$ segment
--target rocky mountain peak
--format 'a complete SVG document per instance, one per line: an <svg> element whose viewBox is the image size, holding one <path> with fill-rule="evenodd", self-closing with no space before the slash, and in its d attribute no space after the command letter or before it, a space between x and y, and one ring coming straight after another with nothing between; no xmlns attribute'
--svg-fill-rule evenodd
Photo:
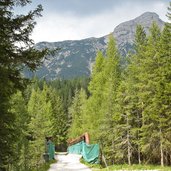
<svg viewBox="0 0 171 171"><path fill-rule="evenodd" d="M124 49L123 49L126 44L128 48L129 47L132 46L136 30L137 25L142 25L147 34L149 33L149 29L154 21L155 22L156 22L161 29L163 28L164 24L164 23L159 17L159 15L153 12L146 12L144 13L138 17L129 21L124 22L120 24L114 29L113 34L116 39L119 49L120 49L124 50ZM127 49L125 49L125 52L126 54L127 50Z"/></svg>
<svg viewBox="0 0 171 171"><path fill-rule="evenodd" d="M35 47L38 49L41 49L47 47L51 49L56 48L61 48L60 50L54 57L50 56L44 60L42 67L37 70L34 74L35 75L40 78L45 78L50 80L60 78L68 79L76 77L89 76L91 72L93 64L94 63L97 51L100 50L104 52L106 49L108 39L108 35L98 38L89 38L81 40L73 40L57 42L43 42L37 43ZM126 55L129 50L133 49L133 43L136 30L136 26L139 24L143 26L148 35L148 33L152 23L156 22L161 29L164 25L164 23L159 17L156 13L151 12L147 12L134 19L120 24L114 29L113 34L115 37L119 50L123 56ZM32 77L34 73L25 72L26 77Z"/></svg>
<svg viewBox="0 0 171 171"><path fill-rule="evenodd" d="M134 19L136 20L144 20L155 19L159 19L159 15L154 12L146 12L144 13L139 16Z"/></svg>

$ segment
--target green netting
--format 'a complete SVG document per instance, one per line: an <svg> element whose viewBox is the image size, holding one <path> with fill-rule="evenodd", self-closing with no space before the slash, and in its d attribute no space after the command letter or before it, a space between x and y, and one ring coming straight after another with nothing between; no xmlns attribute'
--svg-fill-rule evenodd
<svg viewBox="0 0 171 171"><path fill-rule="evenodd" d="M99 163L99 145L97 144L93 144L91 145L87 144L83 141L82 141L78 143L68 147L68 153L73 154L81 154L86 162L91 163Z"/></svg>

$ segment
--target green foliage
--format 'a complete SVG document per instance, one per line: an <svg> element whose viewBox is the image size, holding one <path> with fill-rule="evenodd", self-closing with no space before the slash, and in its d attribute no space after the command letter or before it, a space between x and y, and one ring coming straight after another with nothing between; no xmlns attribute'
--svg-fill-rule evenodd
<svg viewBox="0 0 171 171"><path fill-rule="evenodd" d="M63 103L59 94L56 90L50 87L49 90L49 99L51 103L52 107L52 114L51 119L52 125L52 129L51 133L53 138L53 142L58 146L61 145L65 147L66 150L67 133L68 127L68 115L64 110ZM63 150L61 149L60 149L58 150Z"/></svg>
<svg viewBox="0 0 171 171"><path fill-rule="evenodd" d="M62 80L58 79L47 83L49 84L49 85L56 90L61 98L64 108L64 109L67 114L68 110L68 109L72 102L73 98L75 94L76 89L79 90L82 88L86 90L86 94L88 94L88 92L87 87L89 82L89 78L83 77L81 78L77 78L69 80Z"/></svg>
<svg viewBox="0 0 171 171"><path fill-rule="evenodd" d="M81 164L82 163L90 168L94 170L95 169L99 170L100 169L101 171L102 167L100 164L94 164L93 162L93 164L86 162L82 157L80 160Z"/></svg>
<svg viewBox="0 0 171 171"><path fill-rule="evenodd" d="M54 161L50 161L47 163L42 164L41 166L37 168L33 168L30 170L27 171L46 171L51 167L49 166L57 161L52 160Z"/></svg>
<svg viewBox="0 0 171 171"><path fill-rule="evenodd" d="M99 137L102 150L104 154L108 160L108 162L113 163L114 161L115 147L114 142L115 134L114 136L115 128L115 121L113 118L115 115L116 101L116 97L118 89L120 82L120 58L119 54L117 50L115 41L112 35L110 35L109 40L103 71L105 76L105 80L103 92L101 92L103 95L103 99L102 103L101 108L103 115L103 117L100 122L100 130Z"/></svg>
<svg viewBox="0 0 171 171"><path fill-rule="evenodd" d="M171 168L169 167L163 167L155 165L135 165L137 164L131 165L132 166L125 164L121 164L123 165L116 165L110 166L107 168L100 169L101 171L106 171L111 170L115 171L120 170L130 171L129 170L131 171L144 170L154 170L165 171L169 171ZM98 169L94 168L93 171L98 171L99 169Z"/></svg>
<svg viewBox="0 0 171 171"><path fill-rule="evenodd" d="M19 90L23 90L26 86L29 81L23 77L21 72L24 66L31 70L35 70L37 66L41 64L41 60L48 52L46 49L41 51L35 50L33 40L29 37L32 32L35 25L34 17L39 17L42 10L42 7L39 5L36 9L31 11L25 15L15 15L14 10L15 6L21 6L23 7L32 1L22 0L10 0L1 2L0 15L0 19L1 23L0 32L0 85L1 90L0 93L0 123L1 127L0 132L0 142L1 146L0 151L0 169L6 170L8 164L12 162L16 156L15 155L15 148L13 148L18 140L16 136L18 132L17 127L15 127L16 118L15 114L11 112L10 107L10 100L11 96Z"/></svg>
<svg viewBox="0 0 171 171"><path fill-rule="evenodd" d="M170 76L171 61L170 54L171 48L170 23L166 24L162 32L154 22L150 29L148 37L141 26L137 26L134 45L135 49L134 53L130 54L130 57L128 61L127 68L121 72L120 61L121 59L117 51L114 39L110 37L107 49L106 58L104 58L102 53L98 52L92 74L90 83L88 89L91 95L82 104L79 98L79 93L77 93L72 106L72 113L77 112L73 116L73 124L70 129L74 137L86 131L90 134L91 142L96 143L100 143L102 152L106 159L108 164L117 163L127 163L130 165L133 163L146 163L161 164L161 166L170 165L170 153L171 141L170 137L171 133L170 129L171 125L170 119L171 113L170 105L171 75Z"/></svg>
<svg viewBox="0 0 171 171"><path fill-rule="evenodd" d="M7 2L1 2L2 7L0 11L1 26L0 31L1 38L0 43L0 54L1 58L0 67L0 113L0 142L1 146L0 151L0 170L19 171L25 170L27 171L36 169L41 170L44 166L44 162L42 156L45 151L45 136L52 136L54 142L61 151L65 150L67 138L74 138L86 132L90 133L91 143L99 143L103 154L109 164L117 163L118 164L148 163L152 164L171 165L171 110L170 106L171 100L171 30L170 23L166 23L162 32L155 23L152 24L149 35L147 37L144 30L141 26L137 26L134 44L135 50L130 56L126 67L122 72L120 64L122 57L119 55L114 38L110 34L107 50L105 55L101 52L97 53L96 60L90 80L86 78L81 78L70 80L55 80L51 82L41 81L34 78L33 83L23 92L28 80L22 77L20 73L25 65L33 71L41 62L41 58L47 53L47 49L40 52L34 49L32 41L29 36L33 29L35 24L33 18L40 15L41 5L36 9L25 16L23 15L15 16L12 11L15 5L24 6L31 1L17 1L11 0ZM127 169L141 168L141 165L133 167L125 165ZM169 6L168 18L170 19L170 8ZM120 165L113 168L116 169L120 168ZM18 43L24 46L17 46Z"/></svg>
<svg viewBox="0 0 171 171"><path fill-rule="evenodd" d="M87 81L83 79L79 79L67 81L56 81L61 85L68 88L68 89L64 89L53 82L46 83L45 81L40 81L35 78L32 82L34 83L29 86L23 93L19 92L13 95L10 101L11 108L10 113L14 115L15 121L12 126L16 129L17 136L14 140L12 147L14 149L14 153L8 157L8 161L7 165L9 170L19 171L22 170L30 170L44 168L44 161L42 156L45 151L45 136L52 136L57 150L62 151L66 151L66 145L68 128L70 123L70 117L67 112L68 108L64 110L64 105L63 94L66 94L66 97L69 97L70 95L68 90L71 90L82 87L86 87ZM72 84L72 87L67 86ZM84 94L86 97L86 92Z"/></svg>
<svg viewBox="0 0 171 171"><path fill-rule="evenodd" d="M122 75L122 79L116 98L117 105L115 109L115 113L114 120L116 120L117 129L116 132L118 135L115 142L116 146L117 149L121 149L116 151L116 159L118 163L123 162L123 160L128 163L131 164L131 159L132 161L133 155L131 154L137 155L137 158L133 159L137 162L141 163L140 148L140 129L142 124L141 121L141 104L139 100L139 97L137 93L140 79L138 74L142 73L141 72L140 68L141 60L143 60L143 56L146 45L146 36L144 31L142 27L141 26L137 26L137 28L135 38L135 54L132 55L129 61L128 67L127 67L125 71ZM122 137L123 138L118 138L118 137Z"/></svg>
<svg viewBox="0 0 171 171"><path fill-rule="evenodd" d="M104 57L102 53L100 52L98 52L96 58L96 60L91 78L90 84L89 84L88 88L90 92L91 95L85 105L86 112L85 110L86 116L86 121L84 125L84 130L90 134L91 138L91 142L97 142L98 140L100 130L99 129L100 123L103 116L102 110L101 110L100 106L101 106L104 99L103 96L102 92L103 92L105 81L105 76L103 71L104 67Z"/></svg>
<svg viewBox="0 0 171 171"><path fill-rule="evenodd" d="M44 85L44 87L42 91L40 89L34 90L33 88L30 99L28 103L28 112L30 116L30 121L28 125L28 132L30 136L31 140L29 143L29 153L30 163L30 167L39 167L43 162L42 156L45 151L45 137L47 136L51 136L52 132L52 124L51 120L52 112L52 106L49 99L48 98L48 89L47 85Z"/></svg>
<svg viewBox="0 0 171 171"><path fill-rule="evenodd" d="M84 133L83 126L84 122L86 122L86 119L84 117L84 105L86 101L86 94L84 90L82 88L79 93L79 91L76 91L75 96L73 100L73 102L70 108L69 107L69 112L71 116L71 125L68 132L68 137L71 138L75 138L83 134Z"/></svg>
<svg viewBox="0 0 171 171"><path fill-rule="evenodd" d="M23 95L19 92L13 95L10 101L11 108L10 111L15 117L15 121L13 125L17 132L16 132L18 136L14 139L14 143L11 145L14 150L14 154L8 157L8 169L16 171L25 170L33 170L33 168L38 168L36 169L44 168L44 161L42 156L45 151L45 136L52 136L54 142L57 146L58 150L62 150L66 149L66 143L67 135L66 137L68 126L68 116L66 112L64 112L63 103L57 91L50 86L48 86L45 82L40 84L36 81L34 84L29 86L27 90L23 94ZM43 88L41 89L39 88L39 84Z"/></svg>
<svg viewBox="0 0 171 171"><path fill-rule="evenodd" d="M15 116L15 120L14 124L16 131L17 137L15 138L15 142L13 145L13 149L15 149L14 154L14 156L9 156L9 160L11 165L9 167L13 168L14 171L27 170L28 163L27 158L28 139L27 138L27 130L29 118L27 110L26 104L23 97L21 92L17 92L17 93L13 95L10 101L11 106L11 110L10 110Z"/></svg>
<svg viewBox="0 0 171 171"><path fill-rule="evenodd" d="M167 16L170 21L171 19L171 1L169 4Z"/></svg>

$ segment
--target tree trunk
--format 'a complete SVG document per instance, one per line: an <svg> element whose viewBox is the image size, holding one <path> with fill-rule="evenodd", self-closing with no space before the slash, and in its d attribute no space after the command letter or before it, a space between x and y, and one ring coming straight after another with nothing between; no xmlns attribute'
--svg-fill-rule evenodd
<svg viewBox="0 0 171 171"><path fill-rule="evenodd" d="M131 165L131 152L130 141L129 128L127 131L127 139L128 153L128 157L127 155L128 159L128 164ZM129 122L128 117L127 115L127 128L129 126Z"/></svg>
<svg viewBox="0 0 171 171"><path fill-rule="evenodd" d="M137 135L138 143L138 163L141 164L141 154L139 142L140 141L139 134L139 129L138 132L138 137ZM140 126L139 125L139 127L140 127Z"/></svg>
<svg viewBox="0 0 171 171"><path fill-rule="evenodd" d="M163 168L164 164L164 156L163 152L162 141L161 144L160 148L162 149L160 149L161 153L161 165Z"/></svg>
<svg viewBox="0 0 171 171"><path fill-rule="evenodd" d="M131 165L131 151L129 139L129 134L127 135L128 147L128 164Z"/></svg>
<svg viewBox="0 0 171 171"><path fill-rule="evenodd" d="M113 166L115 162L114 161L115 157L114 159L114 152L115 154L114 147L114 140L112 140L112 149L113 153L112 162Z"/></svg>
<svg viewBox="0 0 171 171"><path fill-rule="evenodd" d="M138 144L138 161L140 165L141 163L141 159L140 148Z"/></svg>
<svg viewBox="0 0 171 171"><path fill-rule="evenodd" d="M164 164L164 159L163 146L163 141L161 127L160 129L160 147L161 161L161 165L163 168Z"/></svg>

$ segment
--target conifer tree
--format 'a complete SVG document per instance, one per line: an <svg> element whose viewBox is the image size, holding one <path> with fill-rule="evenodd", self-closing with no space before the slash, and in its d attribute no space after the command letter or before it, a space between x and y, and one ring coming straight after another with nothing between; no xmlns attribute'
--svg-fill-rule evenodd
<svg viewBox="0 0 171 171"><path fill-rule="evenodd" d="M30 167L38 167L42 164L43 160L42 156L45 151L45 138L49 136L52 136L52 123L51 119L52 113L52 107L51 103L48 98L48 88L46 84L45 84L42 91L39 88L36 90L33 89L31 95L28 105L28 110L30 117L30 121L28 127L28 133L30 134L30 138L31 140L29 144L29 154L28 154L30 161Z"/></svg>
<svg viewBox="0 0 171 171"><path fill-rule="evenodd" d="M1 88L0 95L0 123L1 127L0 132L0 142L1 146L0 151L0 169L6 170L5 166L8 162L9 155L12 156L14 152L12 147L15 142L17 132L14 126L15 118L11 112L10 114L10 99L11 95L15 93L18 90L23 90L27 83L27 79L23 78L21 72L24 67L28 67L28 69L34 70L41 62L42 57L47 54L47 50L39 51L34 48L34 44L32 39L29 39L35 25L35 20L34 22L35 17L39 17L42 10L42 6L39 6L34 10L25 15L15 15L14 8L17 6L23 7L32 1L28 0L9 0L7 1L1 1L0 4L1 8L0 9L0 22L1 20L0 29L0 74L0 90Z"/></svg>
<svg viewBox="0 0 171 171"><path fill-rule="evenodd" d="M141 84L142 84L139 90L139 94L143 104L143 110L142 115L143 119L142 132L142 149L145 153L149 151L151 151L151 159L157 155L159 154L159 149L158 142L160 142L159 127L159 117L160 117L153 106L154 104L153 102L155 94L157 93L156 90L156 86L157 80L160 78L157 76L158 64L158 53L160 38L161 33L158 27L154 22L150 30L150 34L148 37L146 51L144 59L142 60L141 73L139 76L141 80Z"/></svg>
<svg viewBox="0 0 171 171"><path fill-rule="evenodd" d="M169 4L167 15L168 18L171 22L171 1Z"/></svg>
<svg viewBox="0 0 171 171"><path fill-rule="evenodd" d="M128 151L131 151L131 156L129 155L127 156L133 157L132 154L137 155L138 157L138 163L141 164L141 148L140 143L141 135L140 137L142 122L142 111L143 109L142 102L138 93L139 92L139 88L142 86L141 81L139 77L142 71L141 70L142 61L144 60L144 54L146 50L146 46L147 42L146 34L142 26L138 25L136 29L135 39L134 44L135 50L135 54L132 54L132 56L130 56L129 64L125 73L124 72L123 84L122 84L124 92L120 91L122 92L122 97L124 94L123 100L122 109L125 113L127 117L126 125L129 127L129 143L127 140L127 142L129 146Z"/></svg>
<svg viewBox="0 0 171 171"><path fill-rule="evenodd" d="M168 23L166 24L161 36L160 49L159 55L160 57L160 62L159 64L160 68L158 72L161 78L158 84L158 94L156 98L160 98L158 103L159 103L157 107L158 112L160 112L161 118L162 116L161 121L162 125L161 126L162 131L164 134L163 141L164 151L165 157L164 155L165 161L162 162L166 164L167 164L171 163L171 159L168 157L171 152L170 147L171 149L171 133L170 126L171 128L171 123L170 118L171 120L171 111L170 107L171 97L170 93L171 91L171 70L170 72L171 64L171 30L169 24L171 23Z"/></svg>
<svg viewBox="0 0 171 171"><path fill-rule="evenodd" d="M81 89L80 91L77 90L75 94L75 96L73 100L73 102L70 108L69 109L70 114L72 119L70 129L69 127L68 136L70 138L75 138L83 134L84 132L83 127L84 121L85 123L84 112L84 106L87 98L86 95L85 90Z"/></svg>
<svg viewBox="0 0 171 171"><path fill-rule="evenodd" d="M157 63L157 68L155 72L156 74L156 84L155 82L156 91L154 96L152 100L153 102L153 109L158 115L159 129L158 127L159 132L160 152L160 162L162 166L163 166L169 162L171 161L168 157L168 155L170 151L171 141L170 137L171 133L170 129L171 125L170 118L171 120L171 112L169 102L170 104L171 98L170 94L171 86L171 74L170 70L171 66L171 28L171 24L170 23L166 23L161 35L161 37L159 45L159 51L157 55L156 53ZM168 11L168 19L170 19L170 15ZM167 9L170 11L170 8ZM171 2L170 5L171 7Z"/></svg>
<svg viewBox="0 0 171 171"><path fill-rule="evenodd" d="M91 137L91 142L97 143L99 140L99 135L100 131L99 128L103 115L102 108L102 104L104 100L103 95L103 91L105 83L105 79L106 79L103 71L104 69L104 57L102 53L103 52L98 52L97 54L95 63L93 67L93 71L92 73L91 80L88 87L90 94L90 96L86 104L86 118L87 121L86 132L87 130Z"/></svg>
<svg viewBox="0 0 171 171"><path fill-rule="evenodd" d="M51 103L52 107L52 114L51 118L52 126L52 130L53 142L58 146L56 147L65 149L64 148L66 145L67 132L68 126L68 117L66 113L64 110L63 106L62 101L58 93L58 92L51 88L49 88L49 99Z"/></svg>
<svg viewBox="0 0 171 171"><path fill-rule="evenodd" d="M101 109L103 112L103 117L100 124L100 128L101 136L100 134L101 143L103 147L103 151L110 162L110 163L114 163L114 153L115 149L114 144L115 124L115 122L113 118L115 114L114 110L116 107L116 97L118 89L120 82L120 58L113 35L110 35L108 44L104 66L104 71L103 71L105 78L104 88L103 92L102 92L105 100L102 103ZM108 136L105 136L107 132Z"/></svg>
<svg viewBox="0 0 171 171"><path fill-rule="evenodd" d="M11 111L14 115L15 113L15 124L14 124L17 131L17 141L16 139L14 146L13 144L13 148L15 151L15 155L14 157L10 156L9 155L10 165L9 167L13 169L10 170L22 171L23 170L27 170L28 168L27 154L28 152L28 142L27 135L28 137L27 131L29 118L25 101L21 92L17 92L17 93L13 95L10 101L11 107Z"/></svg>
<svg viewBox="0 0 171 171"><path fill-rule="evenodd" d="M118 92L116 99L117 103L115 111L115 115L114 117L116 129L115 130L115 145L116 150L115 155L116 160L118 163L122 163L126 162L130 165L131 165L133 156L133 136L132 132L133 126L133 118L134 120L133 113L133 104L131 94L129 94L130 92L129 86L131 86L130 80L130 78L126 78L128 79L122 81L119 87Z"/></svg>

